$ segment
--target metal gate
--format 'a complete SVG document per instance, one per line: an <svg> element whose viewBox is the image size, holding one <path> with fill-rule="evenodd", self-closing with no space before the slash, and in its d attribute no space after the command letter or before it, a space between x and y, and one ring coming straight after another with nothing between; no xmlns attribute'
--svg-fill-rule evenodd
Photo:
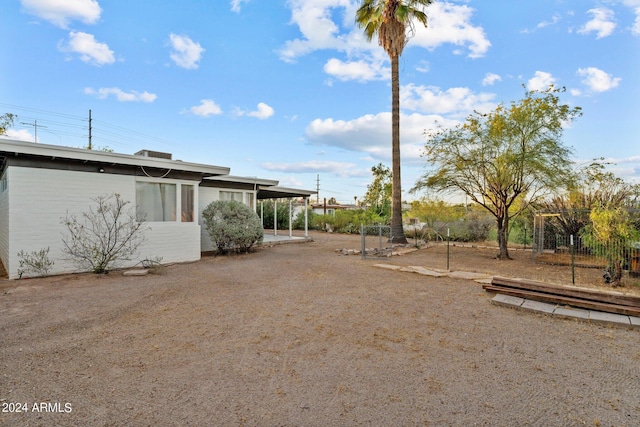
<svg viewBox="0 0 640 427"><path fill-rule="evenodd" d="M393 250L391 228L390 226L378 225L361 225L361 255L362 259L371 258L383 258L392 256Z"/></svg>

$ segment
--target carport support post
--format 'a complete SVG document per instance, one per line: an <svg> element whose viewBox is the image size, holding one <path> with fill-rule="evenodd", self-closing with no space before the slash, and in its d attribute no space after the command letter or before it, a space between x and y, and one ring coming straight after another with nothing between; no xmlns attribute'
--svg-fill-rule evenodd
<svg viewBox="0 0 640 427"><path fill-rule="evenodd" d="M260 211L261 223L261 224L264 229L264 203L265 202L261 201Z"/></svg>
<svg viewBox="0 0 640 427"><path fill-rule="evenodd" d="M306 239L308 236L308 197L304 197L305 219L305 226L304 235Z"/></svg>
<svg viewBox="0 0 640 427"><path fill-rule="evenodd" d="M291 239L292 235L292 199L290 199L289 202L289 236Z"/></svg>
<svg viewBox="0 0 640 427"><path fill-rule="evenodd" d="M274 236L277 236L277 199L274 199Z"/></svg>

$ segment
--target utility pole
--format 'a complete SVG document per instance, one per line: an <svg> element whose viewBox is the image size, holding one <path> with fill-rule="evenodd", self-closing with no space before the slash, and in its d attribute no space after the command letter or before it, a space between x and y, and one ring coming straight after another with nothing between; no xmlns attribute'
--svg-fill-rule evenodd
<svg viewBox="0 0 640 427"><path fill-rule="evenodd" d="M37 120L34 120L34 123L21 122L21 124L26 125L33 126L34 128L34 142L38 142L37 139L37 128L38 130ZM47 128L47 126L44 126L40 125L41 128Z"/></svg>
<svg viewBox="0 0 640 427"><path fill-rule="evenodd" d="M89 122L88 133L88 144L87 148L88 150L92 150L92 120L91 109L89 109Z"/></svg>
<svg viewBox="0 0 640 427"><path fill-rule="evenodd" d="M319 174L317 174L317 203L319 203L320 184L320 181Z"/></svg>

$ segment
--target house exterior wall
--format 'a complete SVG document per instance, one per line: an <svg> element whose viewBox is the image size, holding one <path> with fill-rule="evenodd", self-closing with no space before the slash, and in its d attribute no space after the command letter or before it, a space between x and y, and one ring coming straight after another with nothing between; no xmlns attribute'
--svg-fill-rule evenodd
<svg viewBox="0 0 640 427"><path fill-rule="evenodd" d="M8 204L8 190L7 185L8 183L6 170L0 178L0 252L0 259L3 263L3 265L7 265L9 253L9 220L10 222Z"/></svg>
<svg viewBox="0 0 640 427"><path fill-rule="evenodd" d="M55 262L50 274L68 273L78 271L76 266L63 251L62 237L67 229L60 222L68 213L79 215L96 205L93 199L99 196L117 193L135 209L136 197L136 176L124 175L8 166L7 171L7 190L0 195L0 214L4 213L3 218L8 219L8 225L0 224L0 255L10 278L17 278L19 262L18 253L22 250L28 253L50 247L49 258ZM164 263L196 260L200 258L200 226L196 223L164 222L166 223L146 223L149 228L145 233L146 241L140 248L140 257L122 266L132 266L145 258L162 257ZM189 182L195 185L197 195L198 182ZM194 209L198 207L196 199Z"/></svg>

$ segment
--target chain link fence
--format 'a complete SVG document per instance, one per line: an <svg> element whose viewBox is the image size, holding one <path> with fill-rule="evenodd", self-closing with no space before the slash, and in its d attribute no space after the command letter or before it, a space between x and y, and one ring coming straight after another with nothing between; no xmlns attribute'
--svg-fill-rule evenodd
<svg viewBox="0 0 640 427"><path fill-rule="evenodd" d="M589 222L589 211L574 211L572 212L537 212L534 216L534 225L532 245L532 260L536 262L571 267L591 268L602 269L604 279L610 273L607 258L601 254L610 253L616 253L621 260L623 272L623 284L640 286L640 242L620 239L612 239L606 242L586 244L582 236L584 228ZM572 224L574 232L569 234L566 230ZM573 220L573 224L568 222Z"/></svg>
<svg viewBox="0 0 640 427"><path fill-rule="evenodd" d="M391 242L392 238L391 227L382 225L361 225L361 255L362 259L373 258L384 258L392 256L393 252L393 246Z"/></svg>

